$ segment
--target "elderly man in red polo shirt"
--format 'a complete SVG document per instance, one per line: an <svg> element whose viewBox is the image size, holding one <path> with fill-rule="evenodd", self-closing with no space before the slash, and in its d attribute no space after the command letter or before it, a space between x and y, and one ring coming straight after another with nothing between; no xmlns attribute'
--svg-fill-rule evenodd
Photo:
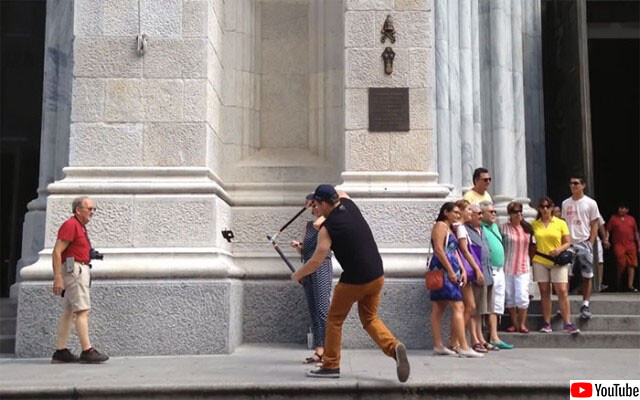
<svg viewBox="0 0 640 400"><path fill-rule="evenodd" d="M54 280L53 285L53 291L55 295L62 295L64 308L58 324L56 350L52 357L51 363L67 363L71 362L92 363L100 363L106 361L109 357L93 348L89 340L88 325L90 306L90 258L91 244L85 226L91 219L96 209L96 203L88 197L84 196L75 199L72 204L72 211L74 215L64 222L58 232L57 240L53 250L52 259ZM72 354L66 346L74 319L76 331L83 350L79 358Z"/></svg>

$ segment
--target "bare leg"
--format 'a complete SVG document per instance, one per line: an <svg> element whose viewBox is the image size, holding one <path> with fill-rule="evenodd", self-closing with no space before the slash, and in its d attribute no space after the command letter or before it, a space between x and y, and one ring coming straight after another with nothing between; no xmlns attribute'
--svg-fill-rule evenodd
<svg viewBox="0 0 640 400"><path fill-rule="evenodd" d="M631 267L629 267L628 269L627 267L628 287L629 288L633 287L634 277L635 273L635 269Z"/></svg>
<svg viewBox="0 0 640 400"><path fill-rule="evenodd" d="M441 321L444 310L447 304L447 301L437 301L433 303L431 318L431 327L434 340L434 347L439 348L444 347L442 340L441 333Z"/></svg>
<svg viewBox="0 0 640 400"><path fill-rule="evenodd" d="M592 289L592 279L594 278L583 278L582 288L583 300L590 300Z"/></svg>
<svg viewBox="0 0 640 400"><path fill-rule="evenodd" d="M517 310L518 318L518 325L516 325L520 331L526 329L526 322L528 309L526 308L522 309L518 308Z"/></svg>
<svg viewBox="0 0 640 400"><path fill-rule="evenodd" d="M518 329L519 325L519 316L518 311L520 310L514 307L512 308L507 308L507 310L509 314L512 326Z"/></svg>
<svg viewBox="0 0 640 400"><path fill-rule="evenodd" d="M484 345L486 342L483 336L482 328L482 324L483 316L481 315L479 316L473 317L475 322L475 334L477 341L474 342L474 344L477 343Z"/></svg>
<svg viewBox="0 0 640 400"><path fill-rule="evenodd" d="M455 336L462 350L470 350L469 346L466 340L466 336L464 324L464 307L463 303L459 301L455 302L451 302L453 314L452 318L452 322L453 332L455 332Z"/></svg>
<svg viewBox="0 0 640 400"><path fill-rule="evenodd" d="M88 326L89 310L84 310L74 313L76 314L75 323L76 332L80 341L81 345L83 351L90 349L92 347L89 338L88 330L89 332Z"/></svg>
<svg viewBox="0 0 640 400"><path fill-rule="evenodd" d="M74 316L70 309L65 308L59 320L57 328L57 338L56 349L59 350L63 349L67 347L68 339L70 335L73 322Z"/></svg>
<svg viewBox="0 0 640 400"><path fill-rule="evenodd" d="M464 307L464 311L463 315L464 317L465 333L468 328L470 331L470 322L471 316L475 311L475 300L473 295L473 291L470 285L465 285L462 289L463 303ZM453 349L461 344L457 340L453 332L453 314L452 317L451 339L450 343Z"/></svg>
<svg viewBox="0 0 640 400"><path fill-rule="evenodd" d="M602 291L603 270L603 263L597 263L597 278L598 280L597 285L598 291Z"/></svg>
<svg viewBox="0 0 640 400"><path fill-rule="evenodd" d="M488 322L490 333L490 342L499 342L501 341L499 337L498 336L497 327L498 315L493 313L492 313L488 315Z"/></svg>
<svg viewBox="0 0 640 400"><path fill-rule="evenodd" d="M568 283L553 283L554 289L558 296L558 302L562 317L565 324L570 323L570 305L568 297Z"/></svg>
<svg viewBox="0 0 640 400"><path fill-rule="evenodd" d="M551 299L550 286L549 282L539 282L538 284L541 297L541 305L543 317L544 322L550 324L551 314Z"/></svg>

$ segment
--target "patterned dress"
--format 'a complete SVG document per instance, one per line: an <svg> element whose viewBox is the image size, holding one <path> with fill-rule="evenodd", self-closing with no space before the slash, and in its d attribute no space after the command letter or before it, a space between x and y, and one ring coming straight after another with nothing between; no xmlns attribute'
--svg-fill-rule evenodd
<svg viewBox="0 0 640 400"><path fill-rule="evenodd" d="M332 283L332 253L330 250L325 259L316 271L302 279L311 319L311 331L313 335L313 348L324 347L324 342L327 318L330 302ZM303 263L309 260L313 254L316 248L318 231L313 227L313 222L309 221L306 226L306 230L303 242L302 253L302 261Z"/></svg>
<svg viewBox="0 0 640 400"><path fill-rule="evenodd" d="M429 269L438 269L442 270L444 275L443 286L441 289L434 291L430 291L430 301L462 301L462 296L460 286L456 283L450 281L446 272L446 269L435 254L434 254L430 264ZM457 253L459 244L454 234L449 232L446 248L444 249L448 260L457 276L460 277L461 273L460 266L458 262Z"/></svg>

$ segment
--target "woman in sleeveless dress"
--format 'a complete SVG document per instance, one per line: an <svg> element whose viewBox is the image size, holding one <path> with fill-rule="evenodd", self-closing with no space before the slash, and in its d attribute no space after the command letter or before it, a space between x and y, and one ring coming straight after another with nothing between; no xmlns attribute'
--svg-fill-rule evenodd
<svg viewBox="0 0 640 400"><path fill-rule="evenodd" d="M443 314L447 305L452 305L452 334L459 345L457 356L477 358L484 356L472 350L467 343L464 327L464 309L461 286L466 284L466 274L458 253L458 242L455 235L452 231L453 225L460 219L460 210L453 202L447 202L442 206L431 234L434 255L428 268L442 270L444 275L443 288L430 292L430 298L433 303L431 321L435 355L457 355L454 351L450 350L443 345L441 334L441 322Z"/></svg>
<svg viewBox="0 0 640 400"><path fill-rule="evenodd" d="M330 251L321 265L315 272L303 278L302 282L306 297L311 320L311 330L313 338L314 355L305 359L305 363L321 363L324 352L324 341L326 328L326 324L330 300L332 284L332 252ZM324 221L324 217L320 216L315 207L311 207L312 216L316 217L315 221L308 221L305 228L304 238L302 242L292 241L291 245L300 253L303 264L310 259L316 249L318 231ZM313 200L313 194L307 197L307 207Z"/></svg>

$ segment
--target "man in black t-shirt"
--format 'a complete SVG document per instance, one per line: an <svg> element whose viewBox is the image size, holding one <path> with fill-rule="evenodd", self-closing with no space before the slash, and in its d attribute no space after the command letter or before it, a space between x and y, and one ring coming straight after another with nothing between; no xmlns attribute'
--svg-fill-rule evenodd
<svg viewBox="0 0 640 400"><path fill-rule="evenodd" d="M314 272L321 264L329 250L333 251L343 270L340 280L334 291L327 322L323 363L321 368L307 372L307 376L314 377L339 378L340 373L340 361L342 326L353 304L357 302L360 319L364 328L385 354L396 359L398 380L403 383L409 378L410 369L405 345L398 341L376 314L384 281L383 263L372 233L370 227L353 201L343 192L338 193L331 185L319 185L314 192L314 205L326 219L318 234L316 250L311 258L297 271L290 276L293 281L298 283L305 276Z"/></svg>

